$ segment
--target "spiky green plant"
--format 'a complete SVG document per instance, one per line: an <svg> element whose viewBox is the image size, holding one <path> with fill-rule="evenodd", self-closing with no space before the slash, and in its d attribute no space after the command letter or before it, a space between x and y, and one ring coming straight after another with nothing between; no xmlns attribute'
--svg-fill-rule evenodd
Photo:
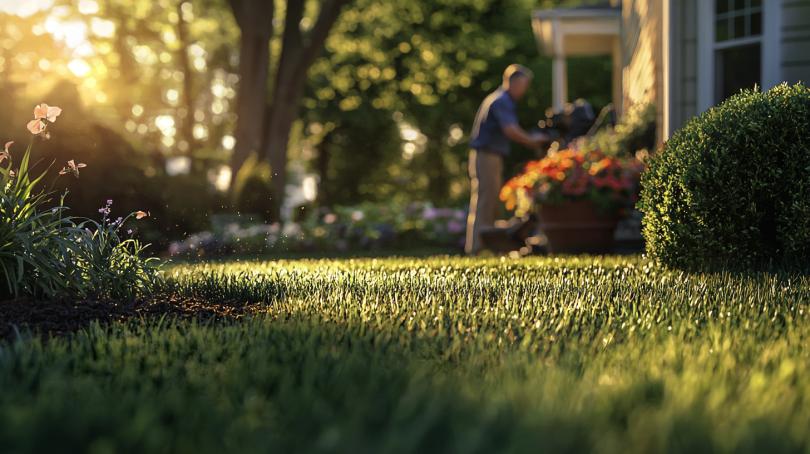
<svg viewBox="0 0 810 454"><path fill-rule="evenodd" d="M46 209L45 205L51 201L53 194L37 187L47 172L35 175L30 172L30 144L15 171L12 166L13 160L9 154L3 154L8 165L0 167L0 271L5 279L5 284L0 289L0 297L17 296L24 294L51 297L64 293L71 285L65 279L67 259L71 254L68 238L58 234L71 226L63 214L65 207L60 203L56 208Z"/></svg>

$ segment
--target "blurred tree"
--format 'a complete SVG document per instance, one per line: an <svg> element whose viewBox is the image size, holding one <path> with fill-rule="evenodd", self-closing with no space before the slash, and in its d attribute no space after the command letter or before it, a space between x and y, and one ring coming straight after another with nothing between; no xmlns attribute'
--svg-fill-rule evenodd
<svg viewBox="0 0 810 454"><path fill-rule="evenodd" d="M203 9L207 2L186 0L115 0L80 2L61 0L62 5L49 12L49 20L66 24L83 23L87 41L74 50L69 58L86 68L74 73L83 91L91 95L84 100L111 125L123 125L128 133L168 155L195 155L200 158L222 148L221 139L230 129L228 103L236 91L226 88L232 84L232 65L229 48L238 34L230 14L222 9L205 9L206 16L194 13ZM202 160L196 160L196 170L206 170Z"/></svg>
<svg viewBox="0 0 810 454"><path fill-rule="evenodd" d="M24 131L24 124L16 128L9 127L19 115L26 115L22 118L27 118L31 107L20 105L19 101L24 100L27 92L43 89L53 82L42 75L45 69L52 72L65 75L68 71L66 61L59 62L64 50L52 37L36 26L44 21L46 15L42 12L36 12L30 15L23 17L0 13L0 91L3 95L3 103L0 112L0 132L4 133L5 138L16 137Z"/></svg>
<svg viewBox="0 0 810 454"><path fill-rule="evenodd" d="M259 87L261 78L269 73L269 60L260 49L254 49L250 46L259 46L256 37L273 36L273 1L249 0L228 0L241 30L245 30L240 48L250 51L251 62L240 63L240 78L252 83L240 85L240 109L246 110L237 119L237 132L247 142L236 147L232 160L232 173L237 174L240 167L259 140L255 135L257 130L256 125L243 125L244 122L254 122L264 127L261 139L263 154L269 161L273 172L272 188L279 207L284 195L286 181L287 151L291 128L298 115L299 107L307 79L307 73L314 60L319 56L330 30L347 0L322 0L314 20L304 14L304 0L288 0L285 5L284 25L279 44L280 51L270 91L272 95L271 101L263 113L257 112L257 106L247 100L248 96L264 99L268 89ZM252 81L253 76L259 80Z"/></svg>
<svg viewBox="0 0 810 454"><path fill-rule="evenodd" d="M231 159L232 175L238 175L240 169L252 153L260 154L265 113L268 96L268 80L270 65L270 42L274 29L274 1L260 0L229 0L229 4L240 31L239 60L238 72L239 78L236 106L237 119L234 134L236 141Z"/></svg>
<svg viewBox="0 0 810 454"><path fill-rule="evenodd" d="M402 188L407 182L391 172L396 169L401 158L399 153L401 141L398 125L391 113L369 106L362 106L353 110L340 112L339 121L326 124L315 122L309 124L309 142L318 137L310 165L319 176L319 183L317 201L319 205L327 206L353 204L365 201L390 200L408 195ZM307 110L304 118L322 118L323 112L315 112Z"/></svg>

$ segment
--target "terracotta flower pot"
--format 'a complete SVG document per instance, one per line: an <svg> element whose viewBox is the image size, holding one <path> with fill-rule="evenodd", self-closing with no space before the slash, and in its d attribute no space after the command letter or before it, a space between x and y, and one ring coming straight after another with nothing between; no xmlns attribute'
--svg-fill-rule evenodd
<svg viewBox="0 0 810 454"><path fill-rule="evenodd" d="M592 253L609 253L614 245L614 234L619 218L618 214L614 213L610 214L600 212L593 203L587 200L580 200L551 205L539 205L537 210L540 228L548 239L548 253L563 254Z"/></svg>

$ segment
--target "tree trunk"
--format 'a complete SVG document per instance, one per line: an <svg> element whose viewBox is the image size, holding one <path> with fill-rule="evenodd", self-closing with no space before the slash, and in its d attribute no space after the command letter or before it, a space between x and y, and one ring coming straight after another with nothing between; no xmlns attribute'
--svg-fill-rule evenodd
<svg viewBox="0 0 810 454"><path fill-rule="evenodd" d="M270 58L269 41L273 32L273 2L264 0L230 0L232 9L240 29L239 85L236 106L237 121L234 134L236 141L231 160L232 175L234 179L249 155L260 152L268 90L267 86Z"/></svg>
<svg viewBox="0 0 810 454"><path fill-rule="evenodd" d="M300 24L303 13L303 0L288 0L282 42L282 49L275 80L272 104L269 110L269 116L265 133L264 152L270 163L273 172L272 187L278 213L272 213L280 219L280 209L284 201L286 182L287 150L291 127L297 117L309 67L321 51L330 30L341 10L348 0L325 0L322 4L318 17L311 31L305 36L301 33Z"/></svg>
<svg viewBox="0 0 810 454"><path fill-rule="evenodd" d="M280 67L273 99L273 103L270 107L264 146L265 155L269 162L274 176L271 181L272 195L276 200L275 208L280 209L285 197L287 157L287 150L292 126L298 115L300 102L303 94L306 79L304 74L299 75ZM274 214L279 218L280 212Z"/></svg>

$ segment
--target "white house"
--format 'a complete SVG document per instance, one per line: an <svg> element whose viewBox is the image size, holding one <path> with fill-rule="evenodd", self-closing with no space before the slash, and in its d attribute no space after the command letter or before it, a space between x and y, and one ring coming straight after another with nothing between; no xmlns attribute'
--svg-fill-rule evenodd
<svg viewBox="0 0 810 454"><path fill-rule="evenodd" d="M689 119L741 89L757 85L766 89L785 81L810 83L810 0L610 0L594 6L534 11L532 24L540 51L553 57L553 98L555 107L560 107L567 99L565 57L577 55L613 55L613 104L621 111L637 103L655 102L658 110L659 139L663 140Z"/></svg>

